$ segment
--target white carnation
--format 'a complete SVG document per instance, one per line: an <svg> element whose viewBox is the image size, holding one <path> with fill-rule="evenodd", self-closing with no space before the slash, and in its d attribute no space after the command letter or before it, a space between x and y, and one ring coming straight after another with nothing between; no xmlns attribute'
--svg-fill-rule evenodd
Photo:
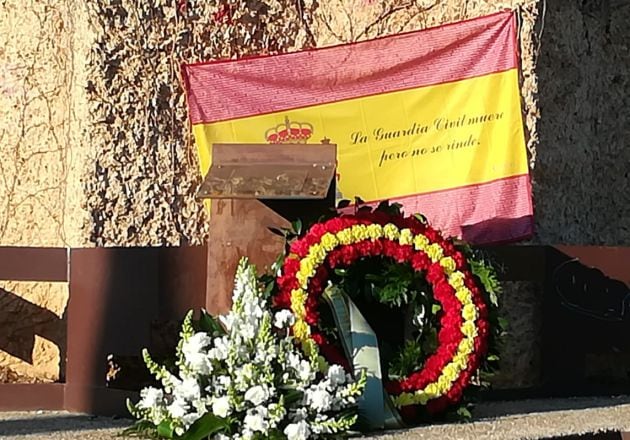
<svg viewBox="0 0 630 440"><path fill-rule="evenodd" d="M212 410L213 414L219 417L225 418L230 414L231 410L230 402L228 396L223 396L225 397L215 398L213 401L212 406Z"/></svg>
<svg viewBox="0 0 630 440"><path fill-rule="evenodd" d="M299 365L298 373L301 381L306 382L310 381L312 378L313 371L312 371L310 363L306 360L302 360Z"/></svg>
<svg viewBox="0 0 630 440"><path fill-rule="evenodd" d="M300 370L300 366L301 358L296 353L290 352L287 356L287 360L288 366L296 370Z"/></svg>
<svg viewBox="0 0 630 440"><path fill-rule="evenodd" d="M269 393L268 389L260 385L252 387L246 392L244 396L245 400L250 401L253 405L257 406L261 404L266 401L269 397Z"/></svg>
<svg viewBox="0 0 630 440"><path fill-rule="evenodd" d="M298 421L306 420L308 417L308 412L305 408L301 407L296 409L293 415L292 420L297 422Z"/></svg>
<svg viewBox="0 0 630 440"><path fill-rule="evenodd" d="M261 432L266 433L269 427L269 425L265 418L267 415L267 410L261 407L248 411L248 412L244 419L244 424L245 428L254 432Z"/></svg>
<svg viewBox="0 0 630 440"><path fill-rule="evenodd" d="M230 376L222 375L214 378L213 383L206 388L206 391L212 395L218 393L224 393L229 388L231 384L231 380Z"/></svg>
<svg viewBox="0 0 630 440"><path fill-rule="evenodd" d="M332 387L336 387L345 383L346 379L346 374L344 368L339 365L331 365L328 371L327 377Z"/></svg>
<svg viewBox="0 0 630 440"><path fill-rule="evenodd" d="M306 394L306 398L307 404L311 406L315 410L319 412L325 412L330 410L333 400L331 394L323 387L315 387L307 390Z"/></svg>
<svg viewBox="0 0 630 440"><path fill-rule="evenodd" d="M286 426L283 432L287 437L288 440L307 440L311 432L311 431L307 422L303 420L296 423L293 423Z"/></svg>
<svg viewBox="0 0 630 440"><path fill-rule="evenodd" d="M199 399L201 394L201 390L198 383L196 379L190 378L185 378L179 386L174 389L174 395L188 401Z"/></svg>
<svg viewBox="0 0 630 440"><path fill-rule="evenodd" d="M150 409L157 406L161 404L163 400L163 391L153 387L149 387L142 389L140 393L141 399L138 403L136 407L143 409Z"/></svg>
<svg viewBox="0 0 630 440"><path fill-rule="evenodd" d="M239 326L238 332L239 330L239 336L246 340L250 340L254 338L256 334L256 327L250 323L241 323L243 324Z"/></svg>
<svg viewBox="0 0 630 440"><path fill-rule="evenodd" d="M188 409L188 405L185 400L179 398L175 398L171 404L167 408L168 413L170 414L172 418L176 419L180 419L187 413Z"/></svg>
<svg viewBox="0 0 630 440"><path fill-rule="evenodd" d="M229 352L229 342L226 336L218 338L218 337L214 339L214 347L208 353L208 358L219 360L223 360L227 359Z"/></svg>
<svg viewBox="0 0 630 440"><path fill-rule="evenodd" d="M258 321L263 316L264 312L260 305L257 301L252 301L244 304L244 316L254 321Z"/></svg>
<svg viewBox="0 0 630 440"><path fill-rule="evenodd" d="M186 362L189 366L196 374L203 375L209 375L212 371L212 365L208 356L202 353L192 353L187 355L186 356Z"/></svg>
<svg viewBox="0 0 630 440"><path fill-rule="evenodd" d="M193 335L186 341L182 344L182 351L187 358L192 355L202 353L207 346L211 344L211 338L205 333L201 332Z"/></svg>

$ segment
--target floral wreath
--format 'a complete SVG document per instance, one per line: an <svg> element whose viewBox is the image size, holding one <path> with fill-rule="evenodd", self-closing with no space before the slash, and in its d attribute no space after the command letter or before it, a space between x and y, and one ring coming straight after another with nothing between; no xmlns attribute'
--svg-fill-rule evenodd
<svg viewBox="0 0 630 440"><path fill-rule="evenodd" d="M330 343L319 327L321 297L328 282L330 271L343 267L348 267L363 257L381 256L388 257L397 263L409 263L415 272L422 274L432 289L433 297L440 307L438 341L437 349L425 359L421 368L397 380L389 380L384 384L395 406L405 415L413 414L415 404L424 406L429 414L437 414L461 400L463 393L487 356L490 333L488 314L488 303L470 268L466 257L455 246L451 240L444 239L439 232L417 217L369 209L362 209L351 215L343 215L315 224L301 237L292 242L277 279L278 290L274 297L275 307L291 310L296 318L292 328L295 338L307 353L319 352L331 363L348 365L338 347Z"/></svg>

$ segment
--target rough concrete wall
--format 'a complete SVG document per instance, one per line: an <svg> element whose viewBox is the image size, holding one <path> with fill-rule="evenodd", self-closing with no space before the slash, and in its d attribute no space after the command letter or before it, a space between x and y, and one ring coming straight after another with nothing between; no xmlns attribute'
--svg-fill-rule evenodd
<svg viewBox="0 0 630 440"><path fill-rule="evenodd" d="M86 3L91 22L98 35L90 57L91 75L87 86L92 107L91 130L96 151L92 167L85 176L90 222L86 231L91 242L97 245L172 245L203 242L206 232L206 220L202 205L193 198L200 180L195 149L191 145L184 97L179 78L179 63L264 53L274 53L300 49L311 39L303 23L309 19L311 5L304 1L275 0L264 2L242 1L163 0L158 2L140 2L133 0L103 0Z"/></svg>
<svg viewBox="0 0 630 440"><path fill-rule="evenodd" d="M0 3L0 156L0 245L37 246L81 246L87 242L83 229L88 216L83 207L85 196L80 178L90 144L84 141L87 104L84 91L86 47L92 41L77 0L7 0ZM59 379L65 340L65 321L63 317L68 298L67 285L63 283L15 283L2 281L0 285L0 380L32 381L37 380L53 381Z"/></svg>
<svg viewBox="0 0 630 440"><path fill-rule="evenodd" d="M540 80L540 104L542 117L539 128L540 142L537 165L534 171L534 193L537 227L537 241L544 243L630 245L630 119L630 33L627 26L630 21L630 3L622 0L581 1L549 0L545 19L543 41L537 70Z"/></svg>
<svg viewBox="0 0 630 440"><path fill-rule="evenodd" d="M84 217L82 207L83 192L75 171L82 166L83 143L78 140L74 131L76 119L86 119L75 106L79 101L75 98L82 93L73 86L76 58L81 58L81 53L74 51L75 37L88 38L83 29L75 29L71 0L40 0L36 1L8 0L0 4L0 156L0 245L59 246L83 244L81 229Z"/></svg>
<svg viewBox="0 0 630 440"><path fill-rule="evenodd" d="M542 331L542 297L543 287L541 283L527 282L507 282L502 285L504 290L501 296L500 315L508 321L508 332L502 342L499 355L500 369L491 381L494 388L499 389L535 388L542 385L542 362L541 349L543 336Z"/></svg>
<svg viewBox="0 0 630 440"><path fill-rule="evenodd" d="M63 369L63 359L61 355L65 353L66 326L64 316L68 295L68 283L18 282L6 282L0 282L0 321L1 325L0 340L0 370L5 369L12 372L15 380L22 382L39 381L57 381Z"/></svg>

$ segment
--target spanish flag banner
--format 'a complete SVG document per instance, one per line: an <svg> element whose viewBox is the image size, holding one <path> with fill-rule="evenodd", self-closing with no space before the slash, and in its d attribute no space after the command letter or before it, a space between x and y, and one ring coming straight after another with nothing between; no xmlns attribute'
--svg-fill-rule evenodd
<svg viewBox="0 0 630 440"><path fill-rule="evenodd" d="M513 12L502 13L425 30L362 42L288 54L184 65L183 76L188 98L189 112L198 149L202 175L209 169L212 145L216 143L319 143L325 139L338 145L338 191L343 199L359 197L369 203L388 199L400 203L408 213L421 212L446 234L479 243L516 240L531 235L533 214L519 91L516 22Z"/></svg>

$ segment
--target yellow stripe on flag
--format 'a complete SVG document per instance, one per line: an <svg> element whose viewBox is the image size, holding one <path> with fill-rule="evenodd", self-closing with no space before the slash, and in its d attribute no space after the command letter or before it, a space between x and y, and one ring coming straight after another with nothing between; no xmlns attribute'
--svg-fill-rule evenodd
<svg viewBox="0 0 630 440"><path fill-rule="evenodd" d="M481 183L528 173L521 114L517 69L507 71L460 81L400 91L221 122L194 125L193 130L198 146L202 174L206 174L211 162L211 144L216 143L266 143L265 135L268 129L283 123L288 116L290 121L312 124L313 135L308 142L318 143L325 138L338 145L338 186L344 198L351 199L357 196L369 201L423 193Z"/></svg>

